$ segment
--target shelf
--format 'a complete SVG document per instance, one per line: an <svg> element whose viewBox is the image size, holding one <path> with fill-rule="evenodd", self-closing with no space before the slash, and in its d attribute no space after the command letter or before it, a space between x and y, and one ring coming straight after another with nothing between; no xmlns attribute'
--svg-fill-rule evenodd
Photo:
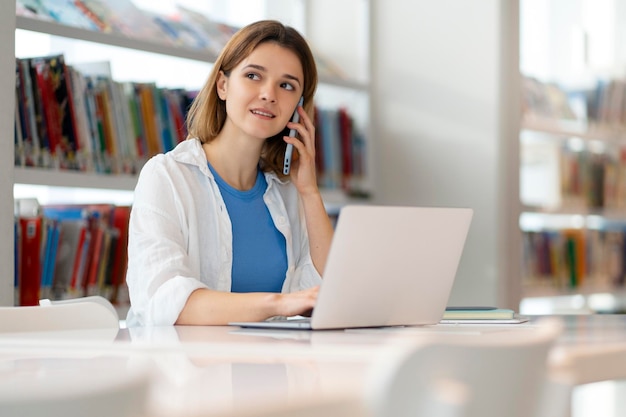
<svg viewBox="0 0 626 417"><path fill-rule="evenodd" d="M212 52L207 50L192 49L181 46L169 45L151 41L131 38L115 33L104 33L82 28L68 26L54 22L21 16L16 16L16 29L19 29L73 39L142 51L168 56L193 60L201 62L213 63L218 57ZM345 79L324 75L319 75L319 82L333 86L363 91L368 91L367 83L355 80Z"/></svg>
<svg viewBox="0 0 626 417"><path fill-rule="evenodd" d="M61 37L92 42L131 49L144 51L158 54L183 58L206 62L215 62L216 56L209 51L205 50L196 50L178 46L170 46L150 41L130 38L114 33L104 33L65 25L54 22L20 16L16 16L16 29L20 29L48 34Z"/></svg>
<svg viewBox="0 0 626 417"><path fill-rule="evenodd" d="M39 185L57 187L64 187L115 190L123 190L130 191L134 190L137 180L137 176L125 175L116 175L89 173L78 171L66 171L36 168L14 167L14 184L20 184Z"/></svg>
<svg viewBox="0 0 626 417"><path fill-rule="evenodd" d="M560 289L549 286L545 286L528 284L524 286L523 291L524 298L562 297L577 296L575 295L589 296L609 293L621 298L626 298L626 290L623 286L599 285L594 285Z"/></svg>
<svg viewBox="0 0 626 417"><path fill-rule="evenodd" d="M528 206L522 206L522 214L526 214L546 216L599 216L611 219L626 219L626 207L622 208L610 208L612 207L603 208L567 207L553 208L547 208Z"/></svg>
<svg viewBox="0 0 626 417"><path fill-rule="evenodd" d="M14 167L14 184L69 188L81 188L91 190L100 190L123 191L132 192L136 185L137 177L130 175L116 175L89 173L77 171L66 171L27 167ZM321 189L323 199L329 213L337 214L343 206L350 204L367 204L368 200L364 198L351 197L341 190L335 189L336 190Z"/></svg>
<svg viewBox="0 0 626 417"><path fill-rule="evenodd" d="M567 213L524 212L520 214L519 222L521 232L543 231L545 230L580 229L601 230L618 228L622 228L626 223L626 213L623 212L603 211L597 214Z"/></svg>
<svg viewBox="0 0 626 417"><path fill-rule="evenodd" d="M626 289L622 287L607 286L585 287L559 290L552 288L528 288L524 290L520 309L520 314L589 314L598 313L621 314L626 310Z"/></svg>
<svg viewBox="0 0 626 417"><path fill-rule="evenodd" d="M521 130L545 133L550 135L564 137L574 137L586 140L594 140L612 143L622 144L626 144L626 126L615 126L601 125L579 120L558 120L531 116L527 116L523 118L521 125Z"/></svg>
<svg viewBox="0 0 626 417"><path fill-rule="evenodd" d="M626 306L626 291L623 289L606 289L606 290L590 293L574 291L563 292L546 290L536 294L526 294L522 299L519 310L520 314L595 314L599 313L618 314L623 314Z"/></svg>
<svg viewBox="0 0 626 417"><path fill-rule="evenodd" d="M319 75L319 83L331 85L332 86L367 92L369 87L366 82L357 81L348 79L342 79L323 75Z"/></svg>

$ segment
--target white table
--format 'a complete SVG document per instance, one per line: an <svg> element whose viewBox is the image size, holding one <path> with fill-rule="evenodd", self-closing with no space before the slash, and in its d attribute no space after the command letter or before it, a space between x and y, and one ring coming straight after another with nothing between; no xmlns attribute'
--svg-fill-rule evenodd
<svg viewBox="0 0 626 417"><path fill-rule="evenodd" d="M248 330L227 326L206 327L180 326L126 329L110 331L55 332L36 334L0 335L0 379L29 375L36 379L44 375L53 380L57 374L83 375L87 384L91 375L148 370L152 382L149 398L149 411L151 416L193 415L297 398L349 394L361 389L371 367L385 352L385 348L398 340L462 334L469 338L490 334L517 331L532 331L537 320L533 318L527 325L444 325L413 328L369 329L338 331L284 331ZM563 316L566 330L551 355L550 367L553 372L565 375L577 384L626 378L626 316ZM63 389L61 381L56 389Z"/></svg>

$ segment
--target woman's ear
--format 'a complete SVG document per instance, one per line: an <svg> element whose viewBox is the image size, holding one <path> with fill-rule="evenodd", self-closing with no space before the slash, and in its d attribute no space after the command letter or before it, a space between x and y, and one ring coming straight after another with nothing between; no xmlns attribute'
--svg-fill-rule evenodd
<svg viewBox="0 0 626 417"><path fill-rule="evenodd" d="M223 71L219 71L218 77L216 83L216 87L217 93L220 99L224 101L226 100L227 94L227 84L228 78L224 73Z"/></svg>

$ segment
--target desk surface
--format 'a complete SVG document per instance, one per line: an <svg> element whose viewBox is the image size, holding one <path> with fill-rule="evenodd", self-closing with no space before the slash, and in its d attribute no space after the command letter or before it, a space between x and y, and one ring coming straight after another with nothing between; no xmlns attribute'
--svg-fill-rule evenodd
<svg viewBox="0 0 626 417"><path fill-rule="evenodd" d="M0 381L19 381L23 376L44 375L52 383L58 374L95 375L106 373L146 369L151 373L150 412L151 416L190 415L231 409L240 405L257 404L303 397L338 395L360 389L373 363L386 354L385 348L397 340L426 338L431 336L462 335L471 338L486 335L505 335L509 332L533 331L539 318L534 318L526 325L444 325L405 328L359 329L340 331L298 331L252 330L219 326L211 327L177 326L95 331L60 332L0 335ZM560 316L566 328L550 358L550 367L579 384L603 380L626 379L626 316L611 315L595 316ZM19 384L12 384L12 389L19 390ZM63 385L55 384L56 389L63 389ZM29 380L22 378L26 386Z"/></svg>

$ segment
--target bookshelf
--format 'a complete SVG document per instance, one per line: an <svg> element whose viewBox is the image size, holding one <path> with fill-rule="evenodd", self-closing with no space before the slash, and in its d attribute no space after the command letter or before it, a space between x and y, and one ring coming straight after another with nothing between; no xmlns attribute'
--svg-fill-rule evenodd
<svg viewBox="0 0 626 417"><path fill-rule="evenodd" d="M67 170L54 170L41 168L27 167L14 167L14 182L17 184L33 184L54 187L71 187L131 191L134 189L136 182L136 177L132 175L126 175L100 174Z"/></svg>
<svg viewBox="0 0 626 417"><path fill-rule="evenodd" d="M16 16L15 28L34 32L38 32L60 37L78 40L148 52L175 57L201 61L212 62L218 57L214 54L204 50L200 51L187 48L164 45L160 43L138 39L134 39L113 33L104 33L81 28L64 25L53 21L45 21L33 18L21 16Z"/></svg>
<svg viewBox="0 0 626 417"><path fill-rule="evenodd" d="M535 299L547 304L552 299L555 311L622 312L626 307L626 286L624 282L624 264L626 257L624 250L624 232L626 228L626 164L619 158L626 145L626 135L617 128L596 123L589 125L567 121L533 121L523 123L520 137L522 150L521 193L523 208L520 218L520 226L524 237L522 305L532 305ZM570 244L581 248L578 254L566 251Z"/></svg>
<svg viewBox="0 0 626 417"><path fill-rule="evenodd" d="M3 237L0 241L0 263L3 267L3 273L0 279L0 305L4 306L13 305L14 245L13 239L6 237L13 236L13 179L14 175L13 162L13 124L14 100L3 100L0 106L0 195L0 233ZM15 2L9 1L0 3L0 75L0 93L5 97L14 97L15 79L12 75L15 70L14 54L15 36Z"/></svg>
<svg viewBox="0 0 626 417"><path fill-rule="evenodd" d="M626 172L626 125L623 119L623 68L626 56L620 48L617 28L623 23L624 1L595 5L593 15L584 14L591 3L583 1L570 4L549 1L541 5L525 0L521 3L521 71L525 77L523 84L524 109L520 134L520 198L523 208L520 218L520 226L523 237L522 309L534 310L539 313L562 312L622 312L626 310ZM545 26L535 24L530 21L541 21ZM524 26L529 29L524 38Z"/></svg>
<svg viewBox="0 0 626 417"><path fill-rule="evenodd" d="M217 58L214 54L182 47L175 47L113 34L102 33L22 16L15 16L15 5L1 5L0 10L4 16L3 28L10 28L0 41L0 46L13 51L2 56L10 58L14 51L16 30L45 34L60 38L64 42L87 42L99 46L103 45L165 56L185 59L210 65ZM2 141L4 151L2 168L8 172L3 176L2 191L5 195L13 195L15 185L23 185L56 189L90 190L98 190L111 192L120 191L127 194L135 187L136 176L120 174L113 175L28 167L14 167L10 158L14 153L13 146L9 139L13 134L12 119L0 126L8 139ZM366 140L369 136L369 88L366 78L357 80L337 77L324 73L320 73L320 88L323 105L334 106L357 107L356 122L365 133ZM355 199L338 190L322 190L329 211L334 213L343 205ZM12 269L5 279L0 279L0 305L11 305L13 301ZM12 264L14 253L12 242L3 241L0 247L0 257L4 264ZM12 74L7 78L7 84L13 81L14 61L8 58L2 60L5 74ZM13 235L13 225L9 224L10 216L2 216L8 218L0 230L6 230L6 235ZM1 212L13 213L12 198L7 200ZM12 104L3 104L2 114L14 114ZM360 186L367 187L369 183L367 178L362 178ZM7 85L8 91L12 92L13 85Z"/></svg>

